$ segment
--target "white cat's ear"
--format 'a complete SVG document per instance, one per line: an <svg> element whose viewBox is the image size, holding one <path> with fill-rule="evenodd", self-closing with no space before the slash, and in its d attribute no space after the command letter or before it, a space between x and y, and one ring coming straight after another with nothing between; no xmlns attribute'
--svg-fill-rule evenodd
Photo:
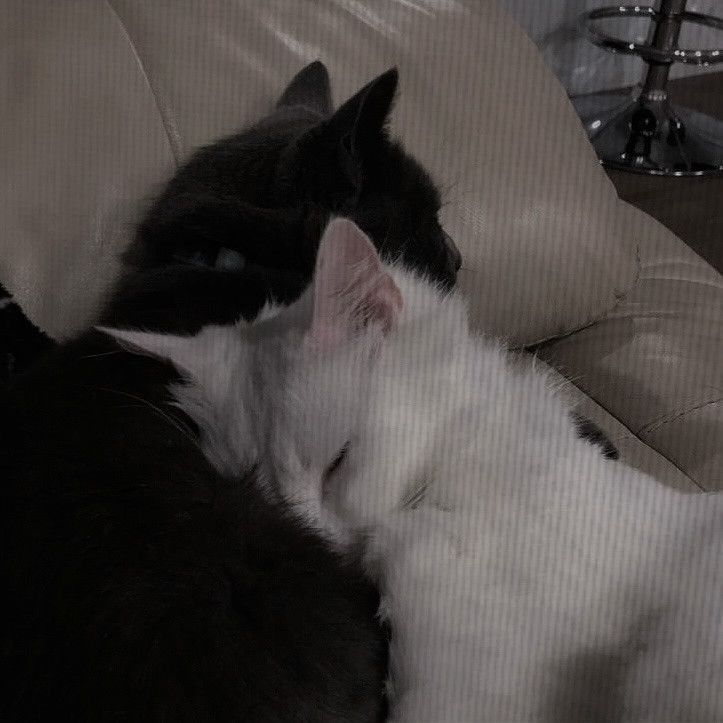
<svg viewBox="0 0 723 723"><path fill-rule="evenodd" d="M365 327L376 324L385 335L394 327L403 303L402 296L396 284L385 269L375 248L369 239L351 220L336 217L328 225L321 239L317 257L313 288L314 300L313 319L310 332L311 339L320 346L331 347L346 340Z"/></svg>
<svg viewBox="0 0 723 723"><path fill-rule="evenodd" d="M170 362L181 372L192 372L196 366L195 360L198 355L196 337L171 335L155 332L146 332L134 330L125 330L98 326L96 330L115 339L121 347L130 352L148 356Z"/></svg>

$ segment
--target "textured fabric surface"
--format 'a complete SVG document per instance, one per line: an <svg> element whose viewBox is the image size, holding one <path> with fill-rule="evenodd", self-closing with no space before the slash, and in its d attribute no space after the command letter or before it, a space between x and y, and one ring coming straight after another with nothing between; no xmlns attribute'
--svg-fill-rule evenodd
<svg viewBox="0 0 723 723"><path fill-rule="evenodd" d="M0 212L3 227L0 275L33 320L54 336L64 335L86 322L114 271L114 254L122 247L142 203L170 171L198 145L246 124L268 110L285 82L305 63L319 57L330 67L337 103L386 67L398 65L402 82L392 128L430 169L446 193L445 222L466 258L461 283L469 293L478 327L522 344L569 332L598 318L628 290L636 277L635 243L648 226L638 213L621 217L615 192L597 164L563 90L541 61L533 44L492 2L304 0L211 0L201 3L190 0L86 0L79 2L4 0L6 18L0 38L7 62L3 64L4 107L9 110L2 122L4 182Z"/></svg>

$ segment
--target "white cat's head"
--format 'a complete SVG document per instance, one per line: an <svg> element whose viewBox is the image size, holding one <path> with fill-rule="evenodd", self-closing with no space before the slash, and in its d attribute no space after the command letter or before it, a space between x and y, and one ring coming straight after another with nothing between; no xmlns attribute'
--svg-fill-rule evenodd
<svg viewBox="0 0 723 723"><path fill-rule="evenodd" d="M233 476L250 464L259 464L262 479L318 522L324 491L366 423L374 370L390 335L397 326L403 305L402 295L390 269L384 266L371 242L350 220L331 220L321 240L312 285L299 300L288 308L269 307L252 323L207 327L195 336L186 337L144 332L103 329L127 349L172 361L187 381L172 388L177 403L199 425L204 453L222 471Z"/></svg>

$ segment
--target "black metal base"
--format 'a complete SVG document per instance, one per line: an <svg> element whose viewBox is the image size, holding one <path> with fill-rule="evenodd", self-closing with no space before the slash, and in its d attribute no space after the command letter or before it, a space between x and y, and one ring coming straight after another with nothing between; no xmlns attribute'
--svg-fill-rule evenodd
<svg viewBox="0 0 723 723"><path fill-rule="evenodd" d="M723 174L723 122L701 113L671 105L667 99L645 101L636 93L617 95L603 92L574 98L572 102L583 122L589 137L602 163L607 167L651 175L672 176L702 176Z"/></svg>

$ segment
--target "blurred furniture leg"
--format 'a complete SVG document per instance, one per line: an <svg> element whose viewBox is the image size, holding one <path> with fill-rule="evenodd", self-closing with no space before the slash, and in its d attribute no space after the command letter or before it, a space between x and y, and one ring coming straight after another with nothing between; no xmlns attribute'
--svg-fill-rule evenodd
<svg viewBox="0 0 723 723"><path fill-rule="evenodd" d="M607 167L647 174L670 176L695 176L723 174L723 122L707 115L671 104L667 92L668 78L672 64L679 62L703 66L723 62L723 49L685 49L678 46L681 25L687 22L723 31L723 18L686 11L686 0L661 0L656 8L643 6L613 6L596 9L581 16L580 23L588 37L595 44L612 52L638 55L648 65L642 84L626 95L603 92L573 98L573 102L601 162ZM647 43L636 43L607 34L599 28L599 20L624 17L635 18L646 17L652 23Z"/></svg>

